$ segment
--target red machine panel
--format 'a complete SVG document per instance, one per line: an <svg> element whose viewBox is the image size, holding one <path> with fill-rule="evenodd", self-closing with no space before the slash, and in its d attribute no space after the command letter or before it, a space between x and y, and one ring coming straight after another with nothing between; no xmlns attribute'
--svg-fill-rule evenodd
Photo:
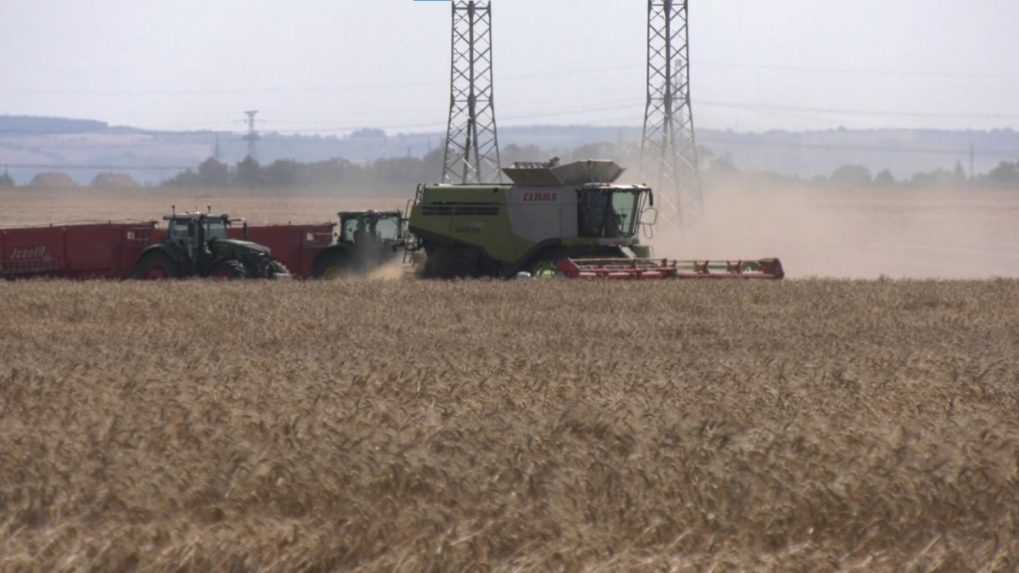
<svg viewBox="0 0 1019 573"><path fill-rule="evenodd" d="M38 276L54 276L72 278L122 278L129 274L143 249L152 242L154 223L109 223L0 230L0 276L7 278Z"/></svg>
<svg viewBox="0 0 1019 573"><path fill-rule="evenodd" d="M241 238L270 247L273 256L285 265L295 277L311 278L317 256L333 243L334 224L328 222L322 224L274 225L240 227L231 229L231 234L236 238Z"/></svg>
<svg viewBox="0 0 1019 573"><path fill-rule="evenodd" d="M5 276L27 276L49 274L66 269L63 234L63 229L58 227L48 228L13 229L0 231L0 272Z"/></svg>

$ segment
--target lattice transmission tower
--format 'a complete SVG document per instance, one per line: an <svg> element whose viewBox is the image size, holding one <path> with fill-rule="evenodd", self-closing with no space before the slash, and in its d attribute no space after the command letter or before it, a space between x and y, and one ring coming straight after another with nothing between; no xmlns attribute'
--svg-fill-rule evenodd
<svg viewBox="0 0 1019 573"><path fill-rule="evenodd" d="M250 110L244 112L247 118L248 131L244 138L247 143L247 156L256 161L258 160L257 151L257 142L261 139L256 129L256 117L259 112L256 110Z"/></svg>
<svg viewBox="0 0 1019 573"><path fill-rule="evenodd" d="M650 178L670 217L680 219L686 214L699 212L702 204L701 187L690 88L690 78L688 0L648 0L647 85L647 98L641 152L641 165L644 176Z"/></svg>
<svg viewBox="0 0 1019 573"><path fill-rule="evenodd" d="M451 77L450 107L444 154L443 181L460 183L498 181L502 179L494 101L492 26L491 2L454 0L452 4Z"/></svg>

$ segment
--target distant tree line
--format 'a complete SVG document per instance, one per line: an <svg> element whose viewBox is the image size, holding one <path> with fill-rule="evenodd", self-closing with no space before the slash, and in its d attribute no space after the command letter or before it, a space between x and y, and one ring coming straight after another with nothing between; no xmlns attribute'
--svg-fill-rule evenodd
<svg viewBox="0 0 1019 573"><path fill-rule="evenodd" d="M194 169L189 169L177 174L163 185L174 187L236 187L241 188L348 187L404 186L437 181L442 172L443 152L440 148L421 157L398 157L359 162L339 158L326 161L303 163L291 160L277 160L264 165L249 157L234 166L209 158ZM971 177L959 162L952 168L916 173L909 178L897 179L888 168L875 173L865 166L856 164L842 165L827 176L814 177L808 182L824 186L861 188L912 187L951 187L1019 188L1019 162L1004 161L987 173ZM635 144L595 143L558 153L563 162L588 158L613 159L630 168L631 174L638 178L640 148ZM704 178L710 184L713 179L763 178L774 183L805 181L797 177L770 173L742 171L727 155L717 156L708 149L700 148ZM517 161L544 161L557 154L534 146L509 145L503 148L501 159L504 166ZM9 177L0 178L0 186L13 184Z"/></svg>
<svg viewBox="0 0 1019 573"><path fill-rule="evenodd" d="M213 158L207 159L196 168L183 171L165 182L164 186L177 187L221 187L266 188L392 185L412 185L437 181L442 172L443 162L443 150L435 150L422 157L409 157L387 158L363 162L356 162L339 158L326 161L303 163L291 160L277 160L265 165L249 157L232 167ZM502 152L502 163L508 165L515 161L540 161L548 158L543 151L534 146L521 146L509 145Z"/></svg>
<svg viewBox="0 0 1019 573"><path fill-rule="evenodd" d="M813 180L818 183L826 183L839 186L851 186L855 187L866 186L887 187L894 186L935 187L960 187L965 185L972 187L1007 188L1019 189L1019 161L1013 162L1004 161L985 174L973 175L968 174L958 161L953 169L938 169L931 171L914 173L909 179L897 180L890 171L886 169L874 174L866 167L859 165L845 165L834 170L830 177L818 177Z"/></svg>

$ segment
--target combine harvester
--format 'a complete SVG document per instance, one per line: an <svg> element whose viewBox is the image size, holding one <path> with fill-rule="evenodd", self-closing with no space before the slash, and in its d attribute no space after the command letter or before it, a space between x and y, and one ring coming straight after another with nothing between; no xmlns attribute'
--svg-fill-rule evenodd
<svg viewBox="0 0 1019 573"><path fill-rule="evenodd" d="M640 227L655 225L654 192L646 186L616 184L624 170L612 161L584 161L561 165L555 160L548 163L518 163L503 170L513 184L427 185L418 188L409 220L409 231L417 238L409 249L426 251L425 276L442 278L471 277L557 276L573 279L733 279L781 280L785 276L779 259L717 261L697 260L682 261L652 258L650 247L639 242Z"/></svg>

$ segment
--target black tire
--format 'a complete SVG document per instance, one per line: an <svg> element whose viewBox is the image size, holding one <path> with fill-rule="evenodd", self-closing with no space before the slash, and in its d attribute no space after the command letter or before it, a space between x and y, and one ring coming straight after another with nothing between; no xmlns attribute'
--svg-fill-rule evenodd
<svg viewBox="0 0 1019 573"><path fill-rule="evenodd" d="M229 259L218 262L214 265L209 274L209 277L224 280L235 280L248 278L248 272L243 263L235 259Z"/></svg>
<svg viewBox="0 0 1019 573"><path fill-rule="evenodd" d="M179 265L163 252L156 251L146 254L135 267L130 276L133 280L160 280L180 278L181 274Z"/></svg>
<svg viewBox="0 0 1019 573"><path fill-rule="evenodd" d="M530 266L529 272L533 278L558 278L562 275L559 270L559 266L560 260L556 258L545 258L537 261Z"/></svg>
<svg viewBox="0 0 1019 573"><path fill-rule="evenodd" d="M351 257L344 251L334 250L321 254L315 262L312 274L313 278L319 279L330 280L344 277L352 273Z"/></svg>
<svg viewBox="0 0 1019 573"><path fill-rule="evenodd" d="M557 278L562 277L558 267L564 259L568 258L565 252L560 249L547 249L532 261L526 268L533 278Z"/></svg>
<svg viewBox="0 0 1019 573"><path fill-rule="evenodd" d="M274 260L269 264L269 279L275 280L280 279L290 279L292 276L288 268L281 262Z"/></svg>

